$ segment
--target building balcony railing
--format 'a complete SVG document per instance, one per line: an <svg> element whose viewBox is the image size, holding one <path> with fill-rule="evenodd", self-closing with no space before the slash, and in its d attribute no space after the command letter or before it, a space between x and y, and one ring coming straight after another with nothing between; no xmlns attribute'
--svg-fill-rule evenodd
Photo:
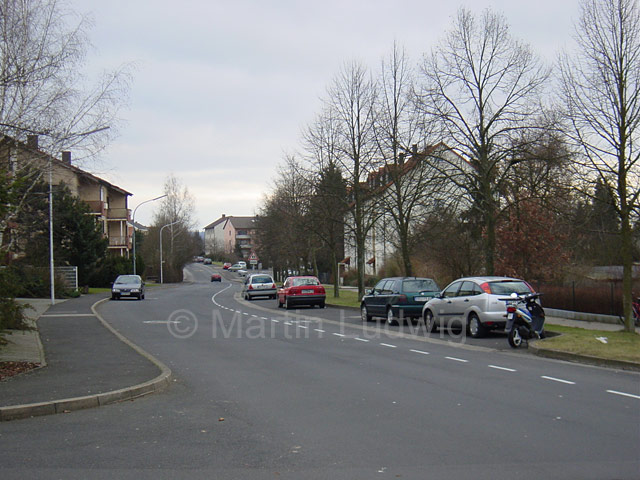
<svg viewBox="0 0 640 480"><path fill-rule="evenodd" d="M128 236L112 236L108 238L109 242L109 247L125 247L129 248L131 238Z"/></svg>
<svg viewBox="0 0 640 480"><path fill-rule="evenodd" d="M236 240L250 240L252 236L244 234L246 235L237 235L235 236Z"/></svg>
<svg viewBox="0 0 640 480"><path fill-rule="evenodd" d="M111 208L107 210L107 218L115 220L129 220L131 215L131 210L124 208Z"/></svg>
<svg viewBox="0 0 640 480"><path fill-rule="evenodd" d="M85 203L89 206L91 214L92 213L101 215L105 215L105 202L97 200L93 201L85 201Z"/></svg>

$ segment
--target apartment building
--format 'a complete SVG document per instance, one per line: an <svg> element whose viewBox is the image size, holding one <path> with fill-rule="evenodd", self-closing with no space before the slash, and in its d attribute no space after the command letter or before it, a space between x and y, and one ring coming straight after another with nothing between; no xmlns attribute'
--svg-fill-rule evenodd
<svg viewBox="0 0 640 480"><path fill-rule="evenodd" d="M43 173L42 180L47 181L50 166L53 186L63 184L70 189L71 193L79 198L89 205L92 214L100 224L104 235L108 238L108 248L110 252L116 255L128 257L132 246L132 227L130 223L131 211L128 207L128 198L131 193L92 174L72 165L71 152L62 152L60 160L38 149L38 137L34 135L29 135L25 143L4 135L0 137L0 162L7 167L8 172L14 173L20 168L32 168Z"/></svg>
<svg viewBox="0 0 640 480"><path fill-rule="evenodd" d="M227 216L224 213L220 218L205 227L205 254L212 255L220 254L231 255L239 251L241 257L247 259L251 253L255 248L255 236L256 232L255 217L249 217L245 216L241 217Z"/></svg>

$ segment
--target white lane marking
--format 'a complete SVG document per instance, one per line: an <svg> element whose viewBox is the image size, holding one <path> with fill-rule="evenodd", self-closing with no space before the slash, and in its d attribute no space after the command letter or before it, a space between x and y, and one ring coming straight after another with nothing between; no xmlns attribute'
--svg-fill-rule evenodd
<svg viewBox="0 0 640 480"><path fill-rule="evenodd" d="M425 355L429 355L429 352L422 351L420 350L411 349L410 351L416 353Z"/></svg>
<svg viewBox="0 0 640 480"><path fill-rule="evenodd" d="M616 391L612 390L606 390L607 393L609 393L622 396L638 399L640 399L640 396L623 392Z"/></svg>
<svg viewBox="0 0 640 480"><path fill-rule="evenodd" d="M344 334L336 333L331 333L334 335L340 337L345 337L345 335Z"/></svg>
<svg viewBox="0 0 640 480"><path fill-rule="evenodd" d="M162 320L153 320L151 321L143 321L143 323L148 324L177 324L182 323L178 321Z"/></svg>
<svg viewBox="0 0 640 480"><path fill-rule="evenodd" d="M268 320L268 318L266 317L259 317L264 320Z"/></svg>
<svg viewBox="0 0 640 480"><path fill-rule="evenodd" d="M320 333L325 333L325 330L319 329L313 329L316 331Z"/></svg>
<svg viewBox="0 0 640 480"><path fill-rule="evenodd" d="M47 314L39 315L42 317L92 317L96 315L92 314L86 313L88 314Z"/></svg>
<svg viewBox="0 0 640 480"><path fill-rule="evenodd" d="M395 345L383 343L380 343L381 346L383 346L391 348L397 348L397 346Z"/></svg>
<svg viewBox="0 0 640 480"><path fill-rule="evenodd" d="M251 315L249 313L243 312L242 313L243 315L247 316Z"/></svg>
<svg viewBox="0 0 640 480"><path fill-rule="evenodd" d="M358 338L360 337L355 337L354 339L361 342L369 342L369 340L368 339Z"/></svg>
<svg viewBox="0 0 640 480"><path fill-rule="evenodd" d="M296 325L299 327L297 328L308 329L308 327L306 326L300 325Z"/></svg>
<svg viewBox="0 0 640 480"><path fill-rule="evenodd" d="M288 326L294 325L290 322L285 321L284 324L286 325L290 325Z"/></svg>
<svg viewBox="0 0 640 480"><path fill-rule="evenodd" d="M451 360L463 363L468 363L468 360L458 358L454 357L450 357L448 356L444 358Z"/></svg>
<svg viewBox="0 0 640 480"><path fill-rule="evenodd" d="M557 382L566 384L575 385L575 382L570 381L557 378L553 377L545 376L541 376L541 378Z"/></svg>
<svg viewBox="0 0 640 480"><path fill-rule="evenodd" d="M517 370L509 368L497 366L495 365L488 365L489 368L491 368L504 371L512 372L516 372Z"/></svg>
<svg viewBox="0 0 640 480"><path fill-rule="evenodd" d="M279 320L273 319L271 319L271 322L278 323L279 323Z"/></svg>

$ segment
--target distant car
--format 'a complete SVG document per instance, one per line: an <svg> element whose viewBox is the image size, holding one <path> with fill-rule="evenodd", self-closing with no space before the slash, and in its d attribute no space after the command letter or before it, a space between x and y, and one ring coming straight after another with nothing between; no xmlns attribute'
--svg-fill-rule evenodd
<svg viewBox="0 0 640 480"><path fill-rule="evenodd" d="M124 297L133 297L141 300L145 298L145 283L139 275L119 275L113 283L111 291L111 297L113 301Z"/></svg>
<svg viewBox="0 0 640 480"><path fill-rule="evenodd" d="M232 265L232 264L227 262L225 263L224 263L222 268L225 270L228 270Z"/></svg>
<svg viewBox="0 0 640 480"><path fill-rule="evenodd" d="M247 273L248 273L247 270L246 270L242 268L242 269L237 270L237 274L242 277L246 277Z"/></svg>
<svg viewBox="0 0 640 480"><path fill-rule="evenodd" d="M367 291L361 301L361 316L363 321L370 321L374 317L384 317L390 325L394 325L406 319L421 318L424 304L439 293L439 288L435 281L430 278L408 277L393 277L380 280L373 289Z"/></svg>
<svg viewBox="0 0 640 480"><path fill-rule="evenodd" d="M204 261L204 257L200 256L196 256L195 259L196 262L198 263L202 263Z"/></svg>
<svg viewBox="0 0 640 480"><path fill-rule="evenodd" d="M221 275L217 273L213 273L211 276L211 282L218 281L216 282L221 282L222 280L222 279Z"/></svg>
<svg viewBox="0 0 640 480"><path fill-rule="evenodd" d="M440 293L424 305L423 318L428 332L432 332L435 328L453 326L466 327L468 333L475 338L484 336L489 330L498 329L504 330L506 322L506 311L505 302L500 300L514 293L519 295L533 293L533 289L526 281L509 277L485 276L487 277L471 277L461 278L451 283Z"/></svg>
<svg viewBox="0 0 640 480"><path fill-rule="evenodd" d="M210 265L212 264L212 260L210 258L206 257L203 259L203 263L206 264Z"/></svg>
<svg viewBox="0 0 640 480"><path fill-rule="evenodd" d="M254 274L247 276L243 286L242 293L244 299L249 301L256 297L266 297L275 299L277 291L276 285L272 277L267 274Z"/></svg>
<svg viewBox="0 0 640 480"><path fill-rule="evenodd" d="M244 266L239 263L236 263L234 264L227 269L232 272L236 272L239 270L246 268L246 265L244 265Z"/></svg>
<svg viewBox="0 0 640 480"><path fill-rule="evenodd" d="M278 289L277 294L278 308L286 307L288 309L294 306L303 305L313 306L317 305L321 308L325 308L326 293L324 288L316 277L312 276L295 276L287 278L283 284L282 288Z"/></svg>

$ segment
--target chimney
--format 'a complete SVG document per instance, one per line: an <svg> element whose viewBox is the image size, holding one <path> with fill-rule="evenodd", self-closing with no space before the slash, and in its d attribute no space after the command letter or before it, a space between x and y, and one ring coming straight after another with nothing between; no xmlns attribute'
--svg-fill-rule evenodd
<svg viewBox="0 0 640 480"><path fill-rule="evenodd" d="M27 146L32 149L37 150L39 147L38 143L39 138L38 135L27 135Z"/></svg>
<svg viewBox="0 0 640 480"><path fill-rule="evenodd" d="M224 214L222 214L222 218L225 218L227 216Z"/></svg>
<svg viewBox="0 0 640 480"><path fill-rule="evenodd" d="M71 152L69 151L63 151L61 152L62 156L62 162L68 165L71 165Z"/></svg>

